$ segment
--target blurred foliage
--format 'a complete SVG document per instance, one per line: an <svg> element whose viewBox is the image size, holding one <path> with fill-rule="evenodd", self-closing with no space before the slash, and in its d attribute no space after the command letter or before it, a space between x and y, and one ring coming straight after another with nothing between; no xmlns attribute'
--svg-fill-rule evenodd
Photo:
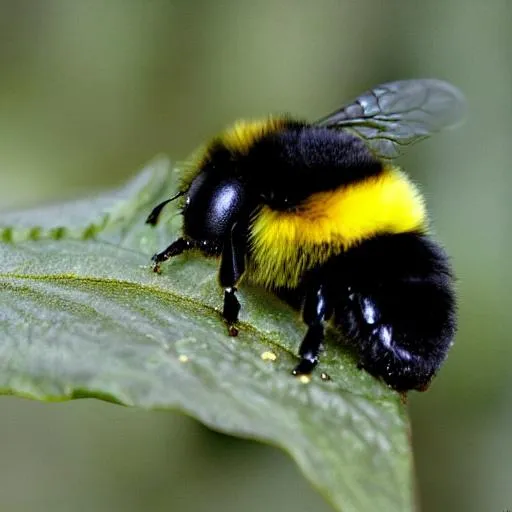
<svg viewBox="0 0 512 512"><path fill-rule="evenodd" d="M309 119L320 117L354 95L381 81L429 75L454 82L467 94L470 110L465 127L425 142L410 151L403 164L426 193L438 237L452 254L460 283L460 331L450 358L429 392L412 398L413 437L418 473L418 486L424 510L500 510L512 507L512 454L508 437L512 399L510 388L512 345L508 342L510 265L508 261L511 208L507 193L510 183L508 143L512 133L511 2L469 3L460 0L390 3L374 1L320 0L316 2L227 0L209 1L63 0L0 0L0 209L81 195L120 181L156 153L167 152L173 159L186 157L193 148L234 119L287 111ZM0 472L0 509L12 511L149 510L329 510L298 476L292 465L276 450L215 435L178 416L133 411L89 401L74 404L44 405L3 397L0 434L3 462Z"/></svg>

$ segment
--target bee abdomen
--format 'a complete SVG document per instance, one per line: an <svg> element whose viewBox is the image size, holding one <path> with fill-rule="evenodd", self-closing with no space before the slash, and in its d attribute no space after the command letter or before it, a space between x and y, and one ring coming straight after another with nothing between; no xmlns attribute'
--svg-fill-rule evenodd
<svg viewBox="0 0 512 512"><path fill-rule="evenodd" d="M424 391L446 357L456 331L456 304L452 277L444 251L425 236L415 233L379 237L360 246L331 267L331 281L345 287L343 294L338 290L334 303L334 322L353 346L359 357L361 366L397 390L419 389Z"/></svg>

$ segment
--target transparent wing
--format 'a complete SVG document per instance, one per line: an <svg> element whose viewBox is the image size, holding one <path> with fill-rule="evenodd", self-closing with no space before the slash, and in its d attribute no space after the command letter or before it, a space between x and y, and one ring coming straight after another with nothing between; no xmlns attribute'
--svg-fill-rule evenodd
<svg viewBox="0 0 512 512"><path fill-rule="evenodd" d="M458 89L446 82L434 79L417 79L398 81L382 84L362 94L352 102L313 124L330 128L346 130L364 139L372 151L378 156L385 159L393 159L400 155L404 147L424 139L434 133L456 124L462 120L466 104L464 97Z"/></svg>

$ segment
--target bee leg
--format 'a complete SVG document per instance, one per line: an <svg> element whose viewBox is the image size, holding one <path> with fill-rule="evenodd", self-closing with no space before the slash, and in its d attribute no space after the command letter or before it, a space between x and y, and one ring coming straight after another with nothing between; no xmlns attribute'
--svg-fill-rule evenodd
<svg viewBox="0 0 512 512"><path fill-rule="evenodd" d="M196 245L193 241L187 240L183 238L179 238L171 244L163 251L152 256L153 265L153 271L158 273L160 270L160 264L165 261L169 259L195 247Z"/></svg>
<svg viewBox="0 0 512 512"><path fill-rule="evenodd" d="M308 327L308 329L299 349L300 362L291 373L294 375L310 374L318 363L320 353L323 348L324 336L324 325L331 313L330 307L326 298L325 286L317 283L306 291L306 294L303 307L303 319Z"/></svg>
<svg viewBox="0 0 512 512"><path fill-rule="evenodd" d="M241 277L245 270L246 239L244 230L240 229L236 222L231 229L230 234L225 241L222 252L219 274L219 280L220 284L224 289L224 294L223 317L228 325L229 335L234 336L238 335L238 330L234 325L238 320L238 315L241 307L236 295L237 289L235 285Z"/></svg>
<svg viewBox="0 0 512 512"><path fill-rule="evenodd" d="M230 336L238 336L238 330L235 326L238 320L238 316L241 306L236 296L237 287L225 287L224 294L223 317L228 325L228 332Z"/></svg>

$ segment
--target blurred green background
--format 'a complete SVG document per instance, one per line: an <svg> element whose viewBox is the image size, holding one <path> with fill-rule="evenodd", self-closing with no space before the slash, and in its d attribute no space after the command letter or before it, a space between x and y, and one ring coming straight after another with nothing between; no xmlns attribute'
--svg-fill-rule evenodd
<svg viewBox="0 0 512 512"><path fill-rule="evenodd" d="M512 347L507 335L511 328L509 286L510 216L510 147L512 131L512 1L468 2L461 0L432 0L428 2L245 0L31 0L0 0L0 210L82 195L120 183L160 151L182 160L198 145L236 118L286 112L310 119L318 118L374 84L393 79L430 76L451 80L467 94L470 110L463 128L437 137L412 148L402 163L426 193L437 234L453 256L460 287L460 331L448 361L429 392L411 396L413 438L421 503L423 511L500 511L512 507L512 388ZM0 511L283 511L330 511L284 455L272 448L211 433L191 420L174 413L137 411L89 400L63 404L43 404L3 396L0 400Z"/></svg>

